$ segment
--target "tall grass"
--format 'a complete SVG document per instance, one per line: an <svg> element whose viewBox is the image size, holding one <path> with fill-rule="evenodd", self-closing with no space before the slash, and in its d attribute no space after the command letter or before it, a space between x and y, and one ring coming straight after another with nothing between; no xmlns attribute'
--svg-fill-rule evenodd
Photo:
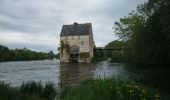
<svg viewBox="0 0 170 100"><path fill-rule="evenodd" d="M44 85L43 86L41 82L28 81L30 82L24 83L20 86L22 87L15 88L10 86L10 84L8 84L2 81L0 81L0 100L52 100L56 97L57 93L57 89L56 88L53 84L49 82Z"/></svg>
<svg viewBox="0 0 170 100"><path fill-rule="evenodd" d="M105 78L107 79L103 79L87 80L83 81L80 85L72 87L66 87L62 93L61 98L61 100L160 100L160 94L155 91L156 90L149 89L140 85L135 84L130 82L126 80L122 80L118 78Z"/></svg>
<svg viewBox="0 0 170 100"><path fill-rule="evenodd" d="M80 85L76 86L69 87L65 87L63 91L61 91L60 98L62 100L163 100L160 98L160 94L156 91L152 89L136 84L126 80L121 80L123 79L112 77L114 78L109 78L101 79L101 78L93 80L92 79L81 82ZM16 88L9 86L11 85L1 81L0 82L0 100L54 100L57 95L59 95L57 90L55 86L51 83L49 82L44 85L43 86L41 82L28 81L30 82L23 83L20 87Z"/></svg>
<svg viewBox="0 0 170 100"><path fill-rule="evenodd" d="M0 81L0 100L19 100L17 99L21 96L18 89L11 87L10 86L10 85L2 81Z"/></svg>

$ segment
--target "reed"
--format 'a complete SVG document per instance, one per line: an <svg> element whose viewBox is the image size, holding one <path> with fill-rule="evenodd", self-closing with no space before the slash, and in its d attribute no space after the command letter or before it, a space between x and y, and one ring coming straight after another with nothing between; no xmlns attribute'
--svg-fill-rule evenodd
<svg viewBox="0 0 170 100"><path fill-rule="evenodd" d="M83 81L80 85L71 87L66 87L63 92L61 98L61 100L160 100L160 94L155 91L155 90L147 88L147 87L142 86L138 84L133 83L127 80L123 80L119 78L112 77L112 78L99 79L91 80L87 80Z"/></svg>
<svg viewBox="0 0 170 100"><path fill-rule="evenodd" d="M57 93L58 93L56 88L53 84L49 82L44 85L43 86L41 82L37 82L31 81L24 83L19 87L15 87L9 86L11 85L2 81L0 81L0 100L54 100L55 96L56 98Z"/></svg>

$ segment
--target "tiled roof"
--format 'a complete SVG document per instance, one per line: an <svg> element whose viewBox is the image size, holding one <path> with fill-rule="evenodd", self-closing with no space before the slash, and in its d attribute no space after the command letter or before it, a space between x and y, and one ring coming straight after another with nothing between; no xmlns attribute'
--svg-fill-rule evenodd
<svg viewBox="0 0 170 100"><path fill-rule="evenodd" d="M60 36L68 36L83 35L89 35L89 34L91 27L91 23L88 23L82 24L75 23L71 25L63 25L62 30Z"/></svg>

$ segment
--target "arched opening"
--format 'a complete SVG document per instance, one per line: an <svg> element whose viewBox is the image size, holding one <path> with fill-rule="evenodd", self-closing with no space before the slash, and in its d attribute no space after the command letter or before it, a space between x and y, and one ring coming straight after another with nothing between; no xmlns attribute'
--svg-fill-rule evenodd
<svg viewBox="0 0 170 100"><path fill-rule="evenodd" d="M71 46L70 51L70 62L78 62L79 54L79 46L75 45L73 46Z"/></svg>

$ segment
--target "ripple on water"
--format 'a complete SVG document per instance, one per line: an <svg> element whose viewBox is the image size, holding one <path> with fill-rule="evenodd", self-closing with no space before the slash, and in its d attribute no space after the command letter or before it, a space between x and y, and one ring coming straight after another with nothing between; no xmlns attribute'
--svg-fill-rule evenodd
<svg viewBox="0 0 170 100"><path fill-rule="evenodd" d="M169 88L170 81L169 76L170 78L170 70L168 69L155 68L147 69L148 68L144 69L129 67L123 65L125 64L114 63L102 62L90 64L79 64L75 63L65 64L60 64L60 60L43 60L39 61L24 61L8 62L4 62L0 63L0 80L5 81L11 83L11 85L17 86L21 84L25 81L31 81L29 80L37 81L41 80L43 82L50 81L54 83L55 84L59 84L60 82L60 86L70 85L73 84L77 84L83 80L91 78L104 77L118 76L119 75L123 77L124 78L129 78L133 80L137 80L143 83L153 84L157 84L155 85L160 88L167 89L168 86Z"/></svg>

